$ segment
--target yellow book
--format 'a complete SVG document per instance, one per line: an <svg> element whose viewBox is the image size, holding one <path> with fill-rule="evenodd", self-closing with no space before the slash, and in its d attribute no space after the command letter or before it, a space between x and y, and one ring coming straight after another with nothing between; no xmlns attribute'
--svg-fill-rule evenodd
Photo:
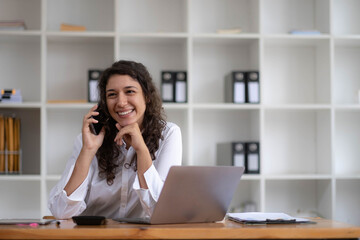
<svg viewBox="0 0 360 240"><path fill-rule="evenodd" d="M10 151L9 150L9 146L8 142L9 138L9 125L8 118L6 117L4 118L5 134L5 144L6 150ZM6 154L5 157L6 159ZM7 168L6 170L8 170Z"/></svg>
<svg viewBox="0 0 360 240"><path fill-rule="evenodd" d="M20 130L21 122L19 118L17 118L16 121L16 133L15 150L18 152L16 156L16 169L15 169L18 173L20 170L20 148L21 132Z"/></svg>
<svg viewBox="0 0 360 240"><path fill-rule="evenodd" d="M241 28L231 28L229 29L218 29L216 32L219 34L237 34L242 32Z"/></svg>
<svg viewBox="0 0 360 240"><path fill-rule="evenodd" d="M13 122L13 118L9 117L8 120L8 125L9 137L7 142L8 146L8 150L12 152L13 150L14 152L14 133L13 128L14 130ZM14 162L13 153L12 153L8 155L8 172L12 173L14 169Z"/></svg>
<svg viewBox="0 0 360 240"><path fill-rule="evenodd" d="M60 27L60 31L86 31L86 27L84 26L78 25L74 25L62 23Z"/></svg>
<svg viewBox="0 0 360 240"><path fill-rule="evenodd" d="M4 173L5 171L5 126L4 117L2 116L0 116L0 173Z"/></svg>

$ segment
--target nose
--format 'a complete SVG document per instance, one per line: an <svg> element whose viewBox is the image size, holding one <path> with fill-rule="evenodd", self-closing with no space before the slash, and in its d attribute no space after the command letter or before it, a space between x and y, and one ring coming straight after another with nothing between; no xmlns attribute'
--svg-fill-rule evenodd
<svg viewBox="0 0 360 240"><path fill-rule="evenodd" d="M127 105L127 98L125 94L121 93L120 92L118 99L118 103L117 101L118 106L123 107Z"/></svg>

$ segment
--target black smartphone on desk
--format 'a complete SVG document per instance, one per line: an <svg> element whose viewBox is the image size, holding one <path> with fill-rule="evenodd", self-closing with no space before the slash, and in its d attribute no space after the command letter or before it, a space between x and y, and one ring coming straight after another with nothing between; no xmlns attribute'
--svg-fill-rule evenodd
<svg viewBox="0 0 360 240"><path fill-rule="evenodd" d="M94 116L91 117L99 121L97 122L99 123L90 123L90 130L93 134L98 135L100 132L104 124L103 119L104 114L103 113L100 108L96 110L100 113L98 114L100 115Z"/></svg>

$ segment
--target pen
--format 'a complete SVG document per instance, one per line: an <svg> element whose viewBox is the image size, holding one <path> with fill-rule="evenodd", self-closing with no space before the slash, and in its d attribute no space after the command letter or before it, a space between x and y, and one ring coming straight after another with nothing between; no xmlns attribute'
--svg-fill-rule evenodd
<svg viewBox="0 0 360 240"><path fill-rule="evenodd" d="M30 223L28 224L15 224L18 226L26 226L37 227L40 225L37 223Z"/></svg>

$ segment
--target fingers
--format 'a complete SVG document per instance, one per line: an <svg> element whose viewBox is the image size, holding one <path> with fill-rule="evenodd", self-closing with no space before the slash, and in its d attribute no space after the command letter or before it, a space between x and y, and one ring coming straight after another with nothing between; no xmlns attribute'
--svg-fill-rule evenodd
<svg viewBox="0 0 360 240"><path fill-rule="evenodd" d="M98 104L94 105L84 117L83 120L83 130L85 130L89 129L90 124L93 123L98 123L98 120L95 119L91 116L95 116L99 115L99 112L95 111L97 108L98 106L96 105Z"/></svg>
<svg viewBox="0 0 360 240"><path fill-rule="evenodd" d="M99 115L99 112L95 111L97 108L98 107L96 103L84 117L84 119L88 119L92 117L90 116L95 116Z"/></svg>
<svg viewBox="0 0 360 240"><path fill-rule="evenodd" d="M118 145L122 145L123 144L123 140L125 140L126 143L131 145L135 144L135 145L140 142L141 139L142 141L142 136L139 128L137 123L130 124L126 126L122 127L119 123L116 123L116 127L119 131L116 136L114 140Z"/></svg>
<svg viewBox="0 0 360 240"><path fill-rule="evenodd" d="M116 136L114 140L115 143L116 141L116 144L121 146L123 143L122 139L123 137L123 133L122 135L121 129L122 129L119 123L116 123L115 125L116 127L119 131Z"/></svg>

